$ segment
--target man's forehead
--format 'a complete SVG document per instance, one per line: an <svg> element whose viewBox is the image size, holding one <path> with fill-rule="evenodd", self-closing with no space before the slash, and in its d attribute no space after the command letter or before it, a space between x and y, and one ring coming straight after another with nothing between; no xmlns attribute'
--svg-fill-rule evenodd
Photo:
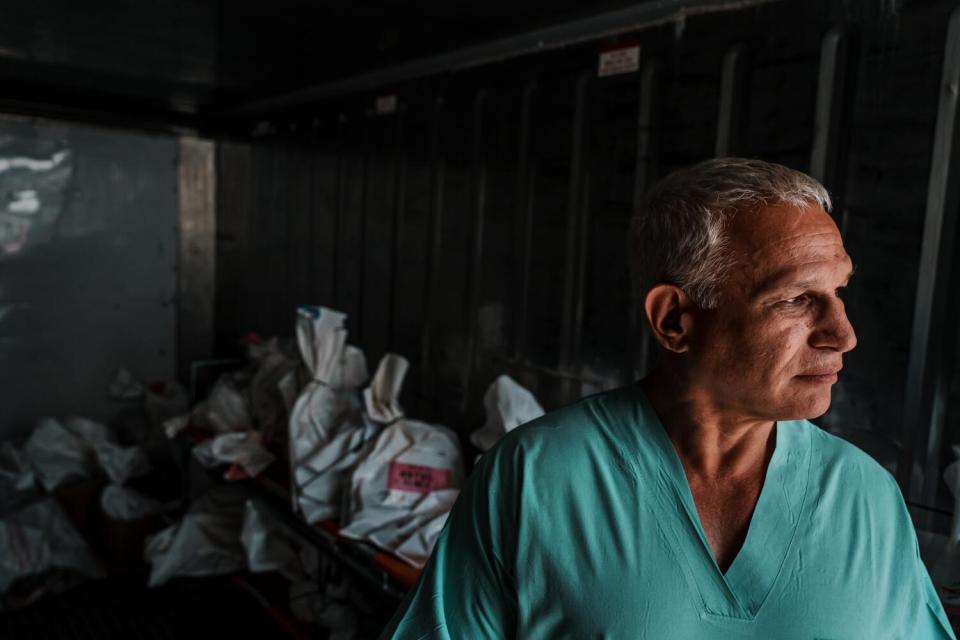
<svg viewBox="0 0 960 640"><path fill-rule="evenodd" d="M739 272L748 282L742 283L752 289L774 284L777 280L812 278L824 270L841 272L845 278L852 262L844 249L842 238L832 218L819 205L776 205L763 210L736 215L728 229L734 271Z"/></svg>
<svg viewBox="0 0 960 640"><path fill-rule="evenodd" d="M781 248L796 249L804 248L842 251L842 238L832 217L818 205L813 203L801 205L787 204L776 204L758 210L739 213L735 215L731 221L728 231L731 241L749 255L760 253Z"/></svg>

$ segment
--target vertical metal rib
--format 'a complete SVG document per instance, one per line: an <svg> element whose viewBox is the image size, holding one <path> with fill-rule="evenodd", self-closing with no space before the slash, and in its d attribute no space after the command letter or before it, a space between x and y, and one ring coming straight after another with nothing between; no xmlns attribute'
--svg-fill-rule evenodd
<svg viewBox="0 0 960 640"><path fill-rule="evenodd" d="M576 250L576 273L571 326L570 349L570 358L572 363L578 364L581 358L582 336L585 304L584 297L589 248L590 214L590 172L585 169L580 190L578 221L578 234Z"/></svg>
<svg viewBox="0 0 960 640"><path fill-rule="evenodd" d="M477 341L477 320L479 305L483 248L483 234L485 217L486 183L487 166L484 155L483 124L488 91L482 89L477 92L474 101L472 119L472 154L470 192L472 227L470 233L470 251L467 276L467 291L465 315L466 343L466 361L463 373L463 396L461 400L461 413L466 411L471 393L471 386L476 355Z"/></svg>
<svg viewBox="0 0 960 640"><path fill-rule="evenodd" d="M809 170L810 175L822 182L827 181L831 152L830 145L834 131L834 115L836 111L837 85L838 75L841 65L839 60L843 46L844 34L841 28L833 28L824 36L821 46L814 125L814 131Z"/></svg>
<svg viewBox="0 0 960 640"><path fill-rule="evenodd" d="M356 302L355 315L351 318L350 331L353 340L362 344L364 339L363 333L364 293L367 267L366 260L367 228L369 209L369 193L370 147L371 124L369 113L363 122L362 145L361 191L359 238L357 248L357 266L355 298Z"/></svg>
<svg viewBox="0 0 960 640"><path fill-rule="evenodd" d="M434 390L436 378L433 367L433 344L435 299L437 294L439 258L442 238L444 178L445 172L445 161L440 146L441 142L444 99L439 95L434 102L431 122L430 145L430 187L429 232L427 249L421 345L420 369L423 381L422 390L425 396L435 403L436 397Z"/></svg>
<svg viewBox="0 0 960 640"><path fill-rule="evenodd" d="M216 289L216 146L214 141L183 137L179 139L178 193L179 223L180 233L178 259L180 267L178 278L177 337L178 369L181 379L187 380L191 362L210 357L213 351L215 314L214 301Z"/></svg>
<svg viewBox="0 0 960 640"><path fill-rule="evenodd" d="M519 129L519 145L517 165L517 180L515 193L516 209L516 218L518 222L518 239L516 254L520 269L520 276L518 280L514 326L513 357L518 360L522 357L525 347L531 275L531 255L532 247L535 170L531 169L530 146L531 112L536 89L535 81L527 81L524 86L521 101Z"/></svg>
<svg viewBox="0 0 960 640"><path fill-rule="evenodd" d="M323 144L318 133L315 123L303 151L303 165L308 168L307 179L303 185L305 193L305 203L304 209L308 216L307 273L307 281L305 291L300 291L301 299L296 303L315 303L320 297L317 292L323 290L319 283L320 273L318 262L318 254L313 248L317 241L318 234L322 228L323 221L320 217L322 211L321 198L323 179L321 172L320 150Z"/></svg>
<svg viewBox="0 0 960 640"><path fill-rule="evenodd" d="M903 430L903 446L897 470L898 481L905 495L932 505L940 479L939 458L943 426L943 411L937 409L945 404L947 372L942 369L940 358L945 347L944 332L946 302L951 293L947 288L953 253L960 192L960 176L957 169L960 150L960 124L958 120L958 94L960 90L960 8L950 16L947 36L929 182L906 385ZM924 483L921 491L911 485L913 463L918 460L923 465Z"/></svg>
<svg viewBox="0 0 960 640"><path fill-rule="evenodd" d="M345 184L345 171L346 137L345 133L346 123L345 115L341 113L338 118L337 131L336 197L336 208L334 215L332 234L334 239L331 260L332 287L331 294L331 304L335 309L340 307L340 289L339 285L340 277L339 269L340 265L340 248L342 244L341 231L343 227L342 223L344 214L346 193Z"/></svg>
<svg viewBox="0 0 960 640"><path fill-rule="evenodd" d="M638 210L644 195L657 174L658 147L657 124L659 120L659 92L661 69L661 63L656 58L645 65L641 73L638 109L638 134L635 170L633 202L633 214ZM651 337L646 327L641 306L641 301L635 290L634 275L631 270L631 296L629 340L623 374L624 380L634 380L639 369L640 375L644 375L652 365L654 350ZM632 260L632 246L628 244L628 259Z"/></svg>
<svg viewBox="0 0 960 640"><path fill-rule="evenodd" d="M849 136L851 108L855 92L856 67L859 50L859 38L856 31L845 28L835 27L825 35L822 42L814 125L814 132L811 150L809 173L829 188L834 200L833 214L838 221L841 231L845 236L847 219L843 201L846 172L846 159Z"/></svg>
<svg viewBox="0 0 960 640"><path fill-rule="evenodd" d="M737 154L741 148L744 117L747 64L747 47L740 42L729 48L723 57L715 150L715 157L725 157Z"/></svg>
<svg viewBox="0 0 960 640"><path fill-rule="evenodd" d="M638 207L643 196L657 174L658 149L656 128L659 117L659 80L661 73L661 63L655 59L645 65L641 72L638 108L638 133L633 200L634 210Z"/></svg>
<svg viewBox="0 0 960 640"><path fill-rule="evenodd" d="M573 366L576 313L578 281L581 276L579 272L580 267L579 248L581 243L583 209L582 190L584 169L583 165L587 91L592 74L585 72L578 76L576 84L571 146L570 181L568 196L568 210L564 259L565 267L559 366L560 370L566 372ZM571 391L569 378L563 378L563 395L569 399Z"/></svg>
<svg viewBox="0 0 960 640"><path fill-rule="evenodd" d="M391 263L388 320L388 350L393 351L396 347L396 320L398 295L398 275L403 266L400 262L400 257L403 239L403 213L405 209L406 189L406 171L407 161L404 136L405 105L400 105L396 116L395 147L394 187L393 192L394 198L391 251L390 264Z"/></svg>

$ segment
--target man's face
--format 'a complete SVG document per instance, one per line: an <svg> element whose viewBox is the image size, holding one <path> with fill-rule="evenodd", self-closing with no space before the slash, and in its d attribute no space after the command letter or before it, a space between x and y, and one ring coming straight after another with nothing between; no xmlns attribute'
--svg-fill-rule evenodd
<svg viewBox="0 0 960 640"><path fill-rule="evenodd" d="M829 408L831 389L842 366L842 355L856 346L856 336L848 320L840 294L852 274L852 264L833 219L818 205L776 205L755 213L747 212L736 215L727 227L733 266L721 289L718 309L697 312L696 329L690 346L691 374L723 407L749 417L776 420L809 418L821 415Z"/></svg>

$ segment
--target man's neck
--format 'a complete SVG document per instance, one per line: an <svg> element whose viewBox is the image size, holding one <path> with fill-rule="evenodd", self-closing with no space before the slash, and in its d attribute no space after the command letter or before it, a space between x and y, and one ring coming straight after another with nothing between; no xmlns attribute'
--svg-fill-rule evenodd
<svg viewBox="0 0 960 640"><path fill-rule="evenodd" d="M662 371L656 371L641 382L646 395L665 428L683 465L687 475L714 481L728 479L734 480L764 473L773 451L775 442L775 421L746 417L724 406L702 390L684 383Z"/></svg>

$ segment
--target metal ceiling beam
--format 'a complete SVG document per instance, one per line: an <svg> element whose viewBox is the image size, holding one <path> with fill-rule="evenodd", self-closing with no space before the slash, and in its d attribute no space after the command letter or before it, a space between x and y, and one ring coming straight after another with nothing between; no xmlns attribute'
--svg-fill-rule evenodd
<svg viewBox="0 0 960 640"><path fill-rule="evenodd" d="M629 7L592 16L469 47L463 48L276 96L251 102L229 111L226 115L243 116L260 115L336 96L370 89L446 72L457 71L527 55L565 47L593 40L673 22L681 22L689 17L719 12L735 11L780 0L650 0Z"/></svg>

